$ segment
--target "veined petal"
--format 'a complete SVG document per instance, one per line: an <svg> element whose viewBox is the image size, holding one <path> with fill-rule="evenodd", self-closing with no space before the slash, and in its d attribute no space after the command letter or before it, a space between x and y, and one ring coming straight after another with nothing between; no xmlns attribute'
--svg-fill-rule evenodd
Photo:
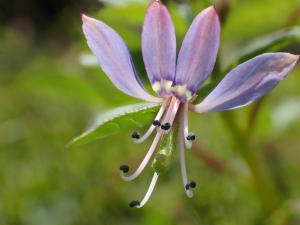
<svg viewBox="0 0 300 225"><path fill-rule="evenodd" d="M211 93L199 104L194 106L194 110L198 112L215 112L237 108L247 105L271 91L280 81L284 79L289 72L294 68L299 58L299 56L286 53L267 53L258 56L238 66L226 75L225 77Z"/></svg>
<svg viewBox="0 0 300 225"><path fill-rule="evenodd" d="M180 87L185 86L186 89L194 94L205 80L206 80L212 71L216 60L217 52L219 47L220 31L220 24L216 9L212 6L204 10L195 18L188 31L184 40L181 48L179 53L176 71L175 84Z"/></svg>
<svg viewBox="0 0 300 225"><path fill-rule="evenodd" d="M163 95L163 92L169 92L173 82L175 76L176 56L176 37L174 27L169 13L167 8L159 1L154 1L149 7L145 17L142 35L142 47L143 57L149 79L155 91Z"/></svg>
<svg viewBox="0 0 300 225"><path fill-rule="evenodd" d="M105 24L95 19L89 17L85 15L82 15L83 25L83 31L86 37L89 46L92 51L97 58L102 69L116 86L119 89L131 96L152 102L159 102L160 99L152 96L146 92L136 72L128 49L126 45L120 36L111 28Z"/></svg>

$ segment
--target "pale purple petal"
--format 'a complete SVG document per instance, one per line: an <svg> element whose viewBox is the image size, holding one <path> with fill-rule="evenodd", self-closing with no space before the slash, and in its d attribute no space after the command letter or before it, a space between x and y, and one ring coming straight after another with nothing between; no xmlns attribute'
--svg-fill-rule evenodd
<svg viewBox="0 0 300 225"><path fill-rule="evenodd" d="M175 76L176 56L176 37L174 27L169 13L167 8L159 1L155 1L150 5L148 9L145 17L142 35L142 47L143 57L146 68L150 82L153 84L156 82L161 82L162 80L171 81L169 86L171 86ZM161 90L154 90L159 92Z"/></svg>
<svg viewBox="0 0 300 225"><path fill-rule="evenodd" d="M226 75L224 79L219 84L200 104L194 106L194 110L198 112L215 112L237 108L247 105L271 91L280 81L284 79L289 72L294 68L300 56L298 56L287 53L267 53L258 56L238 66Z"/></svg>
<svg viewBox="0 0 300 225"><path fill-rule="evenodd" d="M179 53L176 71L175 85L186 85L187 89L194 94L208 77L212 71L215 63L219 46L220 32L220 24L218 16L215 8L211 6L203 11L195 18L186 35Z"/></svg>
<svg viewBox="0 0 300 225"><path fill-rule="evenodd" d="M86 37L88 45L94 54L97 58L100 65L102 69L116 86L119 89L131 96L152 102L157 102L161 99L152 96L146 92L136 72L128 49L126 45L120 36L111 28L105 24L95 19L89 17L85 15L82 15L83 25L83 31Z"/></svg>

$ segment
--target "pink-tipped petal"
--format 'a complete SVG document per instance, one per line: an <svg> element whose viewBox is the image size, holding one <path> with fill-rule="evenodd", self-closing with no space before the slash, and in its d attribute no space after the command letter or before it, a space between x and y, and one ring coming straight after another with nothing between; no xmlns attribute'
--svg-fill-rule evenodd
<svg viewBox="0 0 300 225"><path fill-rule="evenodd" d="M158 98L154 97L147 93L142 84L136 72L128 49L126 45L120 36L111 28L102 22L82 14L83 27L83 31L87 40L88 45L96 57L102 69L107 75L115 85L119 89L131 96L152 102L157 102L162 101Z"/></svg>
<svg viewBox="0 0 300 225"><path fill-rule="evenodd" d="M142 47L143 57L149 79L153 86L157 81L158 83L153 89L159 93L162 91L164 84L169 84L168 87L170 88L174 79L175 74L176 54L176 39L174 27L169 13L166 7L159 1L155 1L150 5L148 9L145 17L142 35ZM171 82L161 82L162 80L167 81Z"/></svg>
<svg viewBox="0 0 300 225"><path fill-rule="evenodd" d="M194 106L193 109L198 112L215 112L237 108L247 105L271 91L280 81L284 79L287 75L295 66L300 56L298 56L287 53L267 53L258 56L238 66L226 75L224 79L219 84L200 104Z"/></svg>
<svg viewBox="0 0 300 225"><path fill-rule="evenodd" d="M179 53L176 71L175 84L181 86L186 85L187 90L194 94L198 90L201 85L208 77L212 71L215 63L219 46L220 32L220 24L218 15L214 7L212 6L202 11L194 20L191 25L186 35Z"/></svg>

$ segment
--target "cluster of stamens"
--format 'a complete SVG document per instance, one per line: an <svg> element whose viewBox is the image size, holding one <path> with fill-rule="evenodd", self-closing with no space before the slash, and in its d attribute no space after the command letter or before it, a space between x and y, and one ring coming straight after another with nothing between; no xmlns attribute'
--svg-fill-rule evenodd
<svg viewBox="0 0 300 225"><path fill-rule="evenodd" d="M129 166L124 164L120 166L120 175L122 179L126 181L130 181L138 177L144 169L154 154L155 150L163 135L167 135L170 131L174 122L176 115L179 113L177 120L179 123L178 142L179 140L180 155L181 169L184 188L188 197L192 197L193 195L192 189L196 187L196 181L188 181L186 170L185 159L184 152L185 148L189 149L196 137L195 134L188 132L188 119L187 121L188 103L181 103L176 97L172 97L169 99L164 100L160 109L152 123L149 129L142 136L138 131L134 131L131 136L135 143L141 143L144 141L156 130L156 134L148 152L139 166L130 176L124 175L129 172ZM155 171L147 192L144 197L142 201L135 200L129 203L129 207L135 207L139 208L144 206L149 199L153 191L157 181L160 174L158 171Z"/></svg>

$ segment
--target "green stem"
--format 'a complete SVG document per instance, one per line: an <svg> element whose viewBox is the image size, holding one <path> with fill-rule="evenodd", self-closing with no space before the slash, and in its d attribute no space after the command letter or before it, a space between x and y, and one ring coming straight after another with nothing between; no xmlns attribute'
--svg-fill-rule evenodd
<svg viewBox="0 0 300 225"><path fill-rule="evenodd" d="M247 136L245 132L240 129L234 118L234 114L228 111L221 114L224 122L227 128L232 135L234 140L237 147L236 149L241 156L247 164L252 174L254 180L255 186L257 192L263 208L266 212L268 214L274 211L278 206L280 201L277 196L275 186L274 188L273 182L269 174L263 159L263 155L259 147L254 147L250 140L251 138Z"/></svg>

